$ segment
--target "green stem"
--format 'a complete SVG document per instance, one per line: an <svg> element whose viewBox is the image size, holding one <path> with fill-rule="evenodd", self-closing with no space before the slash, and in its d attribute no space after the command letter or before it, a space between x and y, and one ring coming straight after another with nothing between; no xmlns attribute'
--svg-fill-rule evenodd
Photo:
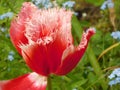
<svg viewBox="0 0 120 90"><path fill-rule="evenodd" d="M48 85L47 83L48 90L52 90L52 85L51 78L52 77L48 76L47 81Z"/></svg>
<svg viewBox="0 0 120 90"><path fill-rule="evenodd" d="M103 89L103 90L107 90L107 85L105 81L105 79L99 64L95 55L91 47L90 46L89 44L87 52L89 59L90 63L94 69L94 70L96 74L99 78L101 77L103 78L100 79L100 83ZM102 77L102 76L103 76L104 77Z"/></svg>
<svg viewBox="0 0 120 90"><path fill-rule="evenodd" d="M120 45L120 42L116 43L112 45L102 52L99 56L97 60L98 60L105 54L109 51L116 47Z"/></svg>

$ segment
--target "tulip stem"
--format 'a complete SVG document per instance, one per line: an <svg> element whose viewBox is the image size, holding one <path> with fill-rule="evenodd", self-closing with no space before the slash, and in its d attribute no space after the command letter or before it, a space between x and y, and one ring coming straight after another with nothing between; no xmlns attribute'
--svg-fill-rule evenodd
<svg viewBox="0 0 120 90"><path fill-rule="evenodd" d="M50 74L47 79L47 83L49 84L47 84L48 90L52 90L52 84Z"/></svg>

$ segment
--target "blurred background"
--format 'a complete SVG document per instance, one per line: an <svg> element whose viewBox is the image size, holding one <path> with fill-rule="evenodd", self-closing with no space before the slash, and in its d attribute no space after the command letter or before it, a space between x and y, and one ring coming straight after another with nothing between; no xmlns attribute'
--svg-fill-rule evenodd
<svg viewBox="0 0 120 90"><path fill-rule="evenodd" d="M88 47L87 50L82 59L74 70L65 76L58 76L52 75L52 82L53 90L120 90L120 4L120 0L50 0L0 0L0 80L5 80L14 78L29 72L31 72L31 71L27 66L22 58L15 49L10 40L9 32L10 24L11 21L18 13L19 12L23 2L27 1L32 2L38 7L42 9L44 8L49 9L47 8L59 7L63 8L70 9L73 11L72 22L72 32L74 39L74 44L77 45L79 44L82 32L86 30L86 29L90 27L94 27L96 29L96 33L91 39Z"/></svg>

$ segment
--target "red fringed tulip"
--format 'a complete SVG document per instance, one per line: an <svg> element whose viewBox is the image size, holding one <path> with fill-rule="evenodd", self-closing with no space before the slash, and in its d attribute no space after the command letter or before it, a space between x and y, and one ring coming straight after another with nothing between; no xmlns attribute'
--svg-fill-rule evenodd
<svg viewBox="0 0 120 90"><path fill-rule="evenodd" d="M23 76L14 80L4 83L1 85L6 88L4 90L7 88L11 88L11 86L17 89L10 89L13 90L25 90L25 88L28 88L30 84L32 85L29 90L38 90L37 88L37 87L44 88L39 90L44 90L46 86L46 82L45 77L52 73L58 75L64 75L70 72L77 64L80 60L84 53L86 49L90 38L95 32L93 28L88 29L87 31L83 33L82 38L80 44L76 48L73 44L73 40L71 32L71 20L72 12L68 10L58 8L44 9L39 9L31 3L27 2L25 2L22 8L20 13L19 13L17 18L12 21L10 30L10 34L11 40L14 45L18 51L23 57L28 66L35 72L42 76L39 77L37 74L34 73L29 74ZM34 85L38 85L36 87L36 89ZM24 89L18 89L20 87ZM28 76L32 75L32 77ZM25 86L23 85L25 82Z"/></svg>

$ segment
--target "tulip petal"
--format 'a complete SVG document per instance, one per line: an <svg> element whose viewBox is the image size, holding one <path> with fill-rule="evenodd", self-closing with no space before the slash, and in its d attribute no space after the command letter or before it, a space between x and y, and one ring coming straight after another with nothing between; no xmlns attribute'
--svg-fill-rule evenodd
<svg viewBox="0 0 120 90"><path fill-rule="evenodd" d="M10 32L10 36L11 40L15 47L21 55L21 49L19 48L19 44L22 43L26 44L27 42L28 44L28 41L24 34L25 32L25 23L27 19L31 18L31 16L37 9L32 3L26 2L23 4L23 6L20 13L19 13L17 18L14 19L11 23Z"/></svg>
<svg viewBox="0 0 120 90"><path fill-rule="evenodd" d="M41 45L34 43L36 44L28 45L22 45L21 47L22 51L22 55L28 66L34 71L42 75L47 76L49 74L49 70L48 61L47 62L48 59L46 51L47 50L46 46L42 45L41 43Z"/></svg>
<svg viewBox="0 0 120 90"><path fill-rule="evenodd" d="M26 74L15 79L4 81L0 81L0 90L46 90L47 81L47 77L39 76L37 73L33 72L34 73Z"/></svg>
<svg viewBox="0 0 120 90"><path fill-rule="evenodd" d="M65 49L70 46L73 42L71 41L73 41L71 33L69 30L63 31L65 29L61 30L57 32L55 37L57 37L55 39L51 44L47 45L47 51L49 59L48 61L50 70L52 74L53 73L56 72L56 71L61 63L62 55Z"/></svg>
<svg viewBox="0 0 120 90"><path fill-rule="evenodd" d="M61 37L57 35L55 40L53 41L49 41L49 43L45 43L45 41L48 41L46 40L45 39L44 43L39 44L34 42L31 44L25 45L21 45L22 53L22 55L28 66L34 71L42 75L43 75L47 76L48 74L56 72L57 69L61 63L61 60L64 49L65 51L66 45L65 46L62 40L64 39L59 38Z"/></svg>
<svg viewBox="0 0 120 90"><path fill-rule="evenodd" d="M48 44L40 44L34 43L30 45L31 44L25 45L21 45L22 53L22 55L25 61L30 68L34 71L42 75L46 76L51 73L54 73L57 69L61 63L61 60L62 54L65 49L66 48L61 45L63 43L61 42L60 44L59 39L56 39L56 40Z"/></svg>
<svg viewBox="0 0 120 90"><path fill-rule="evenodd" d="M83 33L81 41L78 47L76 48L72 45L65 50L63 54L62 60L63 60L60 66L56 72L55 73L55 74L60 75L64 75L70 72L77 64L80 60L84 54L85 52L90 38L95 32L94 28L89 28L91 29L88 29L86 33Z"/></svg>

